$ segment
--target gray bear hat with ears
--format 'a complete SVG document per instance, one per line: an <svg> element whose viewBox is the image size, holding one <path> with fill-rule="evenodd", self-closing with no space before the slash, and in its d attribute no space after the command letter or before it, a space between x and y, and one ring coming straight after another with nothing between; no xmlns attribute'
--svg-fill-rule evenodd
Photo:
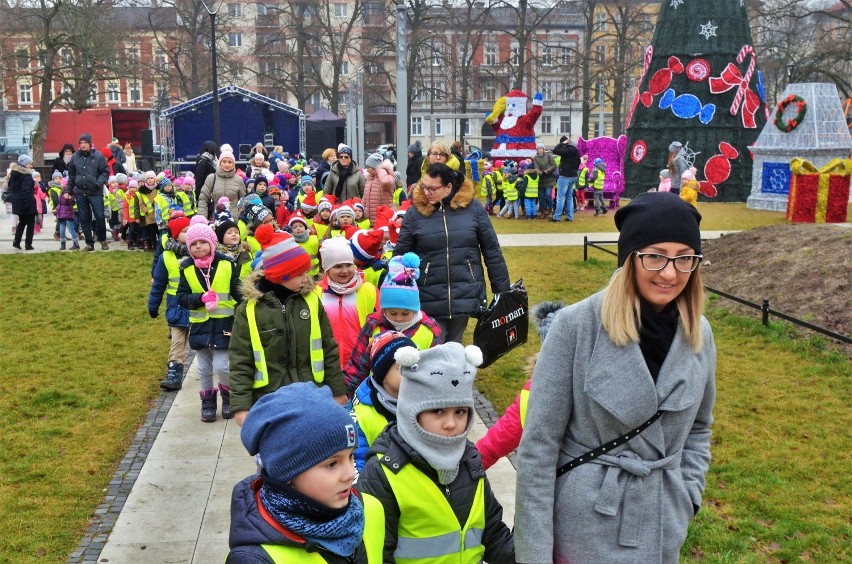
<svg viewBox="0 0 852 564"><path fill-rule="evenodd" d="M437 472L442 484L449 484L455 479L466 442L466 438L473 424L473 385L477 370L483 359L480 348L471 345L465 348L460 343L451 342L421 351L412 347L402 347L395 352L394 359L400 364L402 377L397 405L397 425L401 438L419 453ZM469 409L467 425L462 433L452 437L448 437L428 432L418 423L418 415L422 412L451 407L465 407Z"/></svg>

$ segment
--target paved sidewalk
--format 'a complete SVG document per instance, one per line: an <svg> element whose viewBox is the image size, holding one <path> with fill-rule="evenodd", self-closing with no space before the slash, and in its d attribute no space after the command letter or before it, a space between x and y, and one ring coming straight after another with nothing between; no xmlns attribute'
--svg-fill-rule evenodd
<svg viewBox="0 0 852 564"><path fill-rule="evenodd" d="M92 553L76 561L124 563L199 563L224 562L228 552L228 537L230 522L230 499L233 486L243 478L255 472L254 458L248 455L239 439L239 427L232 421L218 420L214 423L201 423L200 418L199 380L194 363L188 371L183 388L177 394L131 491L100 554L96 557ZM504 520L511 526L514 514L515 469L507 460L503 459L487 472L496 495L504 507ZM470 440L475 441L485 433L486 427L477 413Z"/></svg>

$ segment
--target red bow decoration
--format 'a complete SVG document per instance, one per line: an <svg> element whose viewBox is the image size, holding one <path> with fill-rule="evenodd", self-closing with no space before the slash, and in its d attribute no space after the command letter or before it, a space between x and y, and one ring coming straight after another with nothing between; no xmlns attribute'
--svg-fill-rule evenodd
<svg viewBox="0 0 852 564"><path fill-rule="evenodd" d="M730 109L730 114L735 116L738 112L742 103L742 118L743 126L747 128L756 128L755 114L760 107L761 102L759 96L748 87L755 68L755 58L752 46L746 45L740 51L736 59L738 63L742 63L746 55L751 54L751 59L744 77L736 65L729 63L722 72L720 77L710 77L709 84L711 93L720 94L737 87L737 91Z"/></svg>

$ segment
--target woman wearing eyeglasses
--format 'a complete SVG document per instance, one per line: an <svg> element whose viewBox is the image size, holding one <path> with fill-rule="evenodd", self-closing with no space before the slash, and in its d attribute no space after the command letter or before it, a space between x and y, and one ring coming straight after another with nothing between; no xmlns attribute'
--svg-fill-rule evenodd
<svg viewBox="0 0 852 564"><path fill-rule="evenodd" d="M690 522L701 506L710 459L710 429L715 398L716 351L709 324L702 314L704 299L699 265L702 260L698 210L670 192L642 193L614 215L619 232L617 270L604 290L557 313L536 362L520 449L516 496L515 535L516 560L521 563L563 562L677 562Z"/></svg>
<svg viewBox="0 0 852 564"><path fill-rule="evenodd" d="M459 171L462 162L452 153L450 148L445 143L438 141L434 141L429 147L421 165L421 179L425 176L427 168L433 164L440 163L445 164L455 171Z"/></svg>
<svg viewBox="0 0 852 564"><path fill-rule="evenodd" d="M363 198L366 179L353 159L353 154L350 147L343 145L338 148L337 155L337 161L330 166L330 171L323 186L324 194L332 194L336 196L336 201L341 202L353 198Z"/></svg>
<svg viewBox="0 0 852 564"><path fill-rule="evenodd" d="M492 292L507 291L510 287L508 271L501 249L489 217L477 199L473 183L443 163L429 165L420 183L412 190L412 205L406 214L394 252L397 256L411 251L419 255L421 276L418 283L422 310L437 321L445 341L461 342L469 317L477 313L486 300L485 274L482 265L484 259Z"/></svg>

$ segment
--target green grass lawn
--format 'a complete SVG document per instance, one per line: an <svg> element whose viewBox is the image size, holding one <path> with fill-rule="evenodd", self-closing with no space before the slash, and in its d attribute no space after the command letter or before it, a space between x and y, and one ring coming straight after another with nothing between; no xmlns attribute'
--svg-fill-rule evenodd
<svg viewBox="0 0 852 564"><path fill-rule="evenodd" d="M149 253L54 253L0 256L0 297L5 309L0 321L0 348L4 353L0 421L0 562L63 561L76 547L113 474L158 392L169 344L164 320L150 320L145 309L150 267ZM757 319L745 319L726 313L720 300L711 299L709 314L718 347L718 393L712 462L705 504L691 530L684 556L714 562L849 561L852 530L850 523L850 458L849 361L818 338L791 338L785 326L762 327ZM582 262L582 248L504 249L512 278L524 277L532 305L548 298L574 303L603 287L616 264L613 257L592 249L590 262ZM511 402L528 376L525 363L540 345L533 330L529 342L478 375L478 386L501 412ZM546 222L528 222L538 227Z"/></svg>

